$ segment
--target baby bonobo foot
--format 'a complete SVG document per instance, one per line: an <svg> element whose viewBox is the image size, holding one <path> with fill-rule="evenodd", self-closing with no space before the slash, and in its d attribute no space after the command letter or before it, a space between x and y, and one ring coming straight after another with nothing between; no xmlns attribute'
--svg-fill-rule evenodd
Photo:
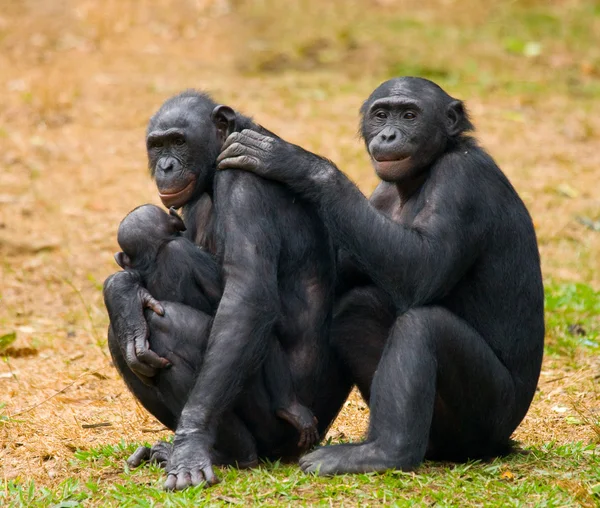
<svg viewBox="0 0 600 508"><path fill-rule="evenodd" d="M307 407L295 401L286 408L281 408L276 411L277 416L291 424L299 432L300 436L298 447L302 449L308 449L319 442L319 434L317 426L318 420Z"/></svg>
<svg viewBox="0 0 600 508"><path fill-rule="evenodd" d="M141 446L127 459L127 463L130 468L134 468L140 466L142 462L147 461L150 463L157 464L159 467L164 468L172 452L173 446L171 442L159 441L151 447Z"/></svg>

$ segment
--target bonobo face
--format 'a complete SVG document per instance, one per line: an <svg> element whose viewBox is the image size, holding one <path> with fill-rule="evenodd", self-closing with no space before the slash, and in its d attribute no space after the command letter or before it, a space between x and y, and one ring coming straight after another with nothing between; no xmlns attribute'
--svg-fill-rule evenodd
<svg viewBox="0 0 600 508"><path fill-rule="evenodd" d="M206 191L214 175L216 159L220 146L216 138L217 130L209 118L213 107L205 106L203 102L194 97L177 97L166 102L149 122L147 137L147 147L148 161L151 175L155 178L161 200L165 206L179 208L195 197Z"/></svg>
<svg viewBox="0 0 600 508"><path fill-rule="evenodd" d="M383 181L396 182L417 175L429 166L446 150L449 139L469 129L470 124L467 119L462 104L452 98L432 82L419 78L397 78L384 83L375 90L361 108L362 118L362 133L377 174Z"/></svg>

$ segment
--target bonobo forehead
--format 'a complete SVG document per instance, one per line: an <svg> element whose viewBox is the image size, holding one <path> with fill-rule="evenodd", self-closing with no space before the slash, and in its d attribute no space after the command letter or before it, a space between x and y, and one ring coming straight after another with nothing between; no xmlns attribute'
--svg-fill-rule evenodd
<svg viewBox="0 0 600 508"><path fill-rule="evenodd" d="M210 115L216 104L208 95L193 91L188 91L171 98L166 101L149 121L148 128L148 133L155 131L163 131L168 129L177 128L184 130L191 128L202 128L210 126Z"/></svg>
<svg viewBox="0 0 600 508"><path fill-rule="evenodd" d="M437 106L445 106L454 100L441 87L429 80L423 78L411 77L399 77L387 81L383 83L373 91L361 109L362 114L366 113L367 109L376 101L387 98L397 99L398 102L410 101L420 104L433 104ZM393 100L389 102L397 102Z"/></svg>

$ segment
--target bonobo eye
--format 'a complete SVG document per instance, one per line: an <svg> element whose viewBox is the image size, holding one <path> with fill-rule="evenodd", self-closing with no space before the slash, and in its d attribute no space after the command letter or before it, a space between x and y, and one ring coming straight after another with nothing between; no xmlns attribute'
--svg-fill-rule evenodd
<svg viewBox="0 0 600 508"><path fill-rule="evenodd" d="M405 112L404 113L402 116L403 119L410 120L414 120L416 117L416 113L410 110Z"/></svg>
<svg viewBox="0 0 600 508"><path fill-rule="evenodd" d="M160 149L164 146L163 145L162 141L157 140L153 140L150 144L150 148L153 149Z"/></svg>
<svg viewBox="0 0 600 508"><path fill-rule="evenodd" d="M375 117L379 119L386 119L387 117L387 113L383 110L377 110L374 114Z"/></svg>
<svg viewBox="0 0 600 508"><path fill-rule="evenodd" d="M182 137L176 137L174 140L174 144L177 146L181 146L185 144L185 139Z"/></svg>

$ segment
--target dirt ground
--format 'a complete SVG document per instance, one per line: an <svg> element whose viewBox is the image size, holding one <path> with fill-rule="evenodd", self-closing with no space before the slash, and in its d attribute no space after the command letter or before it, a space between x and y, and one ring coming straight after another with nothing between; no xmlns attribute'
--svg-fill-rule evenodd
<svg viewBox="0 0 600 508"><path fill-rule="evenodd" d="M74 450L122 441L153 441L168 434L131 397L112 366L105 343L107 320L100 291L104 278L115 270L116 228L122 216L142 202L159 203L145 167L144 132L149 115L169 96L188 87L208 89L215 97L253 115L261 123L286 138L335 161L369 194L377 183L356 133L360 103L380 81L365 73L350 75L328 68L261 75L242 75L231 39L235 37L226 2L187 2L190 11L168 9L165 2L156 2L153 10L143 3L75 1L6 3L0 13L0 336L16 331L17 339L0 364L0 415L14 419L0 424L0 478L33 478L41 485L53 485L73 473L68 466ZM600 288L600 233L579 224L576 216L598 218L600 179L600 103L548 91L540 100L501 93L465 97L483 144L501 165L529 207L537 229L545 279L583 281ZM600 360L578 354L573 359L546 358L536 401L515 437L525 445L550 441L562 442L596 440L591 426L568 423L578 408L591 411L600 401L595 376L600 370ZM368 420L367 406L354 393L330 431L333 437L360 438Z"/></svg>

